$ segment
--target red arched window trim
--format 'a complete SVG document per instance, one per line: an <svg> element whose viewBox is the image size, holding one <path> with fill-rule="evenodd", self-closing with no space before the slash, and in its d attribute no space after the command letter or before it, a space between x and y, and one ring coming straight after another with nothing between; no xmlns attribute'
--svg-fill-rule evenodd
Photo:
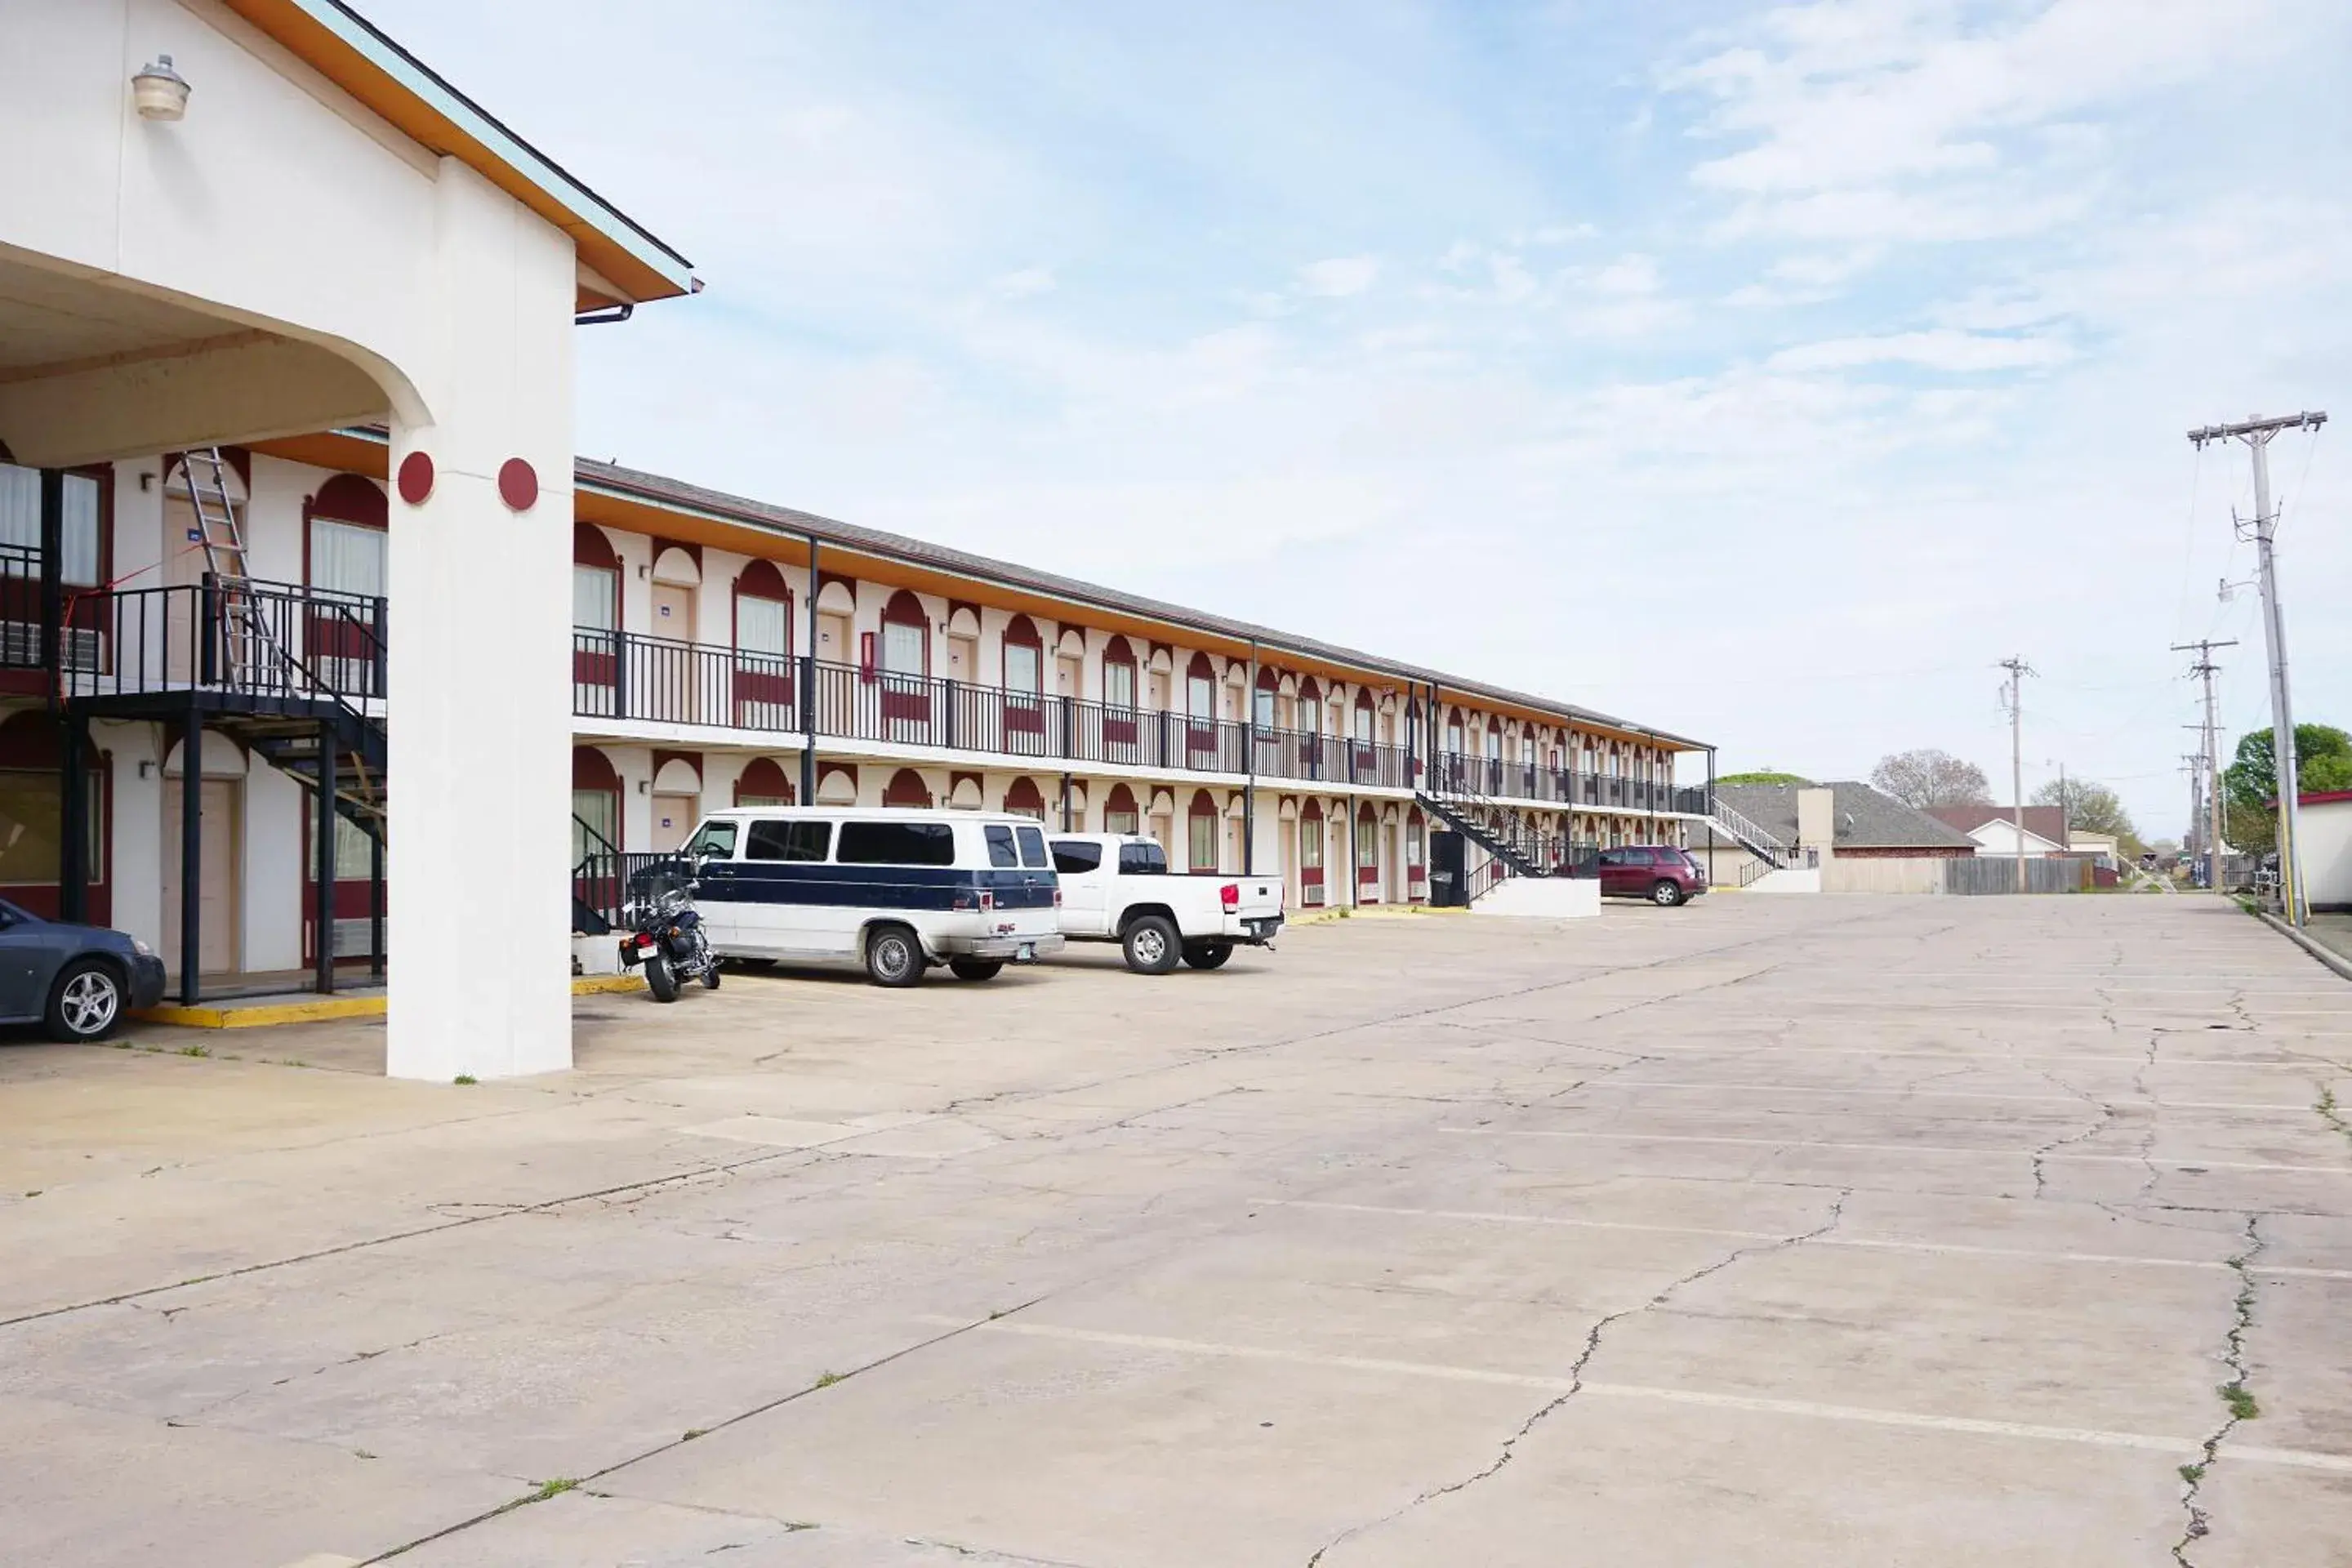
<svg viewBox="0 0 2352 1568"><path fill-rule="evenodd" d="M1046 808L1044 795L1034 780L1025 775L1015 777L1008 786L1003 807L1006 812L1034 816L1043 820Z"/></svg>
<svg viewBox="0 0 2352 1568"><path fill-rule="evenodd" d="M748 563L732 583L730 604L730 646L739 651L731 670L734 722L740 727L773 729L792 724L797 682L794 679L794 599L788 584L773 562L755 560ZM782 605L782 653L763 649L747 655L742 650L743 602L746 598Z"/></svg>
<svg viewBox="0 0 2352 1568"><path fill-rule="evenodd" d="M761 756L752 760L737 781L735 787L735 805L741 805L749 801L794 803L796 797L793 780L775 760Z"/></svg>
<svg viewBox="0 0 2352 1568"><path fill-rule="evenodd" d="M884 806L926 808L933 805L932 795L919 773L910 768L899 768L892 776L884 791L881 803Z"/></svg>
<svg viewBox="0 0 2352 1568"><path fill-rule="evenodd" d="M1045 730L1044 705L1045 655L1042 635L1031 616L1020 613L1008 621L1000 647L1000 686L1003 693L1004 727L1008 731L1024 736L1041 737ZM1033 657L1035 687L1016 687L1012 672L1012 649L1028 649ZM1032 742L1014 749L1028 751L1036 743Z"/></svg>

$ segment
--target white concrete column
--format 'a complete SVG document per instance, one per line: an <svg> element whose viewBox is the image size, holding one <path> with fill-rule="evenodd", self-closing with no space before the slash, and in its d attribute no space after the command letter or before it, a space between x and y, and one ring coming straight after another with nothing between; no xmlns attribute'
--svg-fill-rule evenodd
<svg viewBox="0 0 2352 1568"><path fill-rule="evenodd" d="M568 919L573 306L576 268L571 240L463 165L442 158L433 197L433 271L417 284L432 293L437 361L416 377L430 422L394 424L390 458L395 481L389 543L390 786L399 796L390 831L388 1073L407 1078L500 1077L566 1068L571 1063ZM415 453L431 459L432 489L420 503L403 500L397 479ZM501 495L501 469L528 464L537 494L519 507ZM466 954L452 956L447 921L454 906L477 935Z"/></svg>

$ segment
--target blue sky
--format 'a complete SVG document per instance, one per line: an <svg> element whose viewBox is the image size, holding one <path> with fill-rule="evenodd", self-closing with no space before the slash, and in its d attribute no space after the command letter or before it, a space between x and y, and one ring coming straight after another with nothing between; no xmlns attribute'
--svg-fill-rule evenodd
<svg viewBox="0 0 2352 1568"><path fill-rule="evenodd" d="M2267 722L2252 601L2215 602L2216 581L2252 574L2229 517L2250 500L2244 452L2190 450L2189 426L2315 406L2352 422L2352 212L2346 193L2352 9L2332 0L1862 0L1849 4L1202 5L669 4L372 0L372 17L696 261L709 291L581 337L583 451L1535 689L1718 742L1724 764L1862 777L1885 751L1937 744L2008 777L1996 659L2026 656L2028 787L2056 769L2113 781L2151 835L2179 832L2192 690L2168 643L2231 635L2224 721ZM2274 447L2299 716L2352 724L2352 429Z"/></svg>

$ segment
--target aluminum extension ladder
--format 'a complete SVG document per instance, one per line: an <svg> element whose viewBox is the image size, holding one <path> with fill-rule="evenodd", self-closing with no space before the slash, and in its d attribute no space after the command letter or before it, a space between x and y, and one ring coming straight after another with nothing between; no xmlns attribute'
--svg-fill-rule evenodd
<svg viewBox="0 0 2352 1568"><path fill-rule="evenodd" d="M218 595L221 632L219 679L232 687L245 687L270 637L244 586L248 574L248 558L241 524L227 485L225 459L217 447L190 448L182 454L182 477L195 521L194 545L203 551L208 575Z"/></svg>

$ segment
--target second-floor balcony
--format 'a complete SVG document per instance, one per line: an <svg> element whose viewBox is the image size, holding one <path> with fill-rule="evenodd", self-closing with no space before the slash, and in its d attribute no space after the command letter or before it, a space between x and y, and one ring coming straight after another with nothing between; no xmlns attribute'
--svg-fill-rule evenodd
<svg viewBox="0 0 2352 1568"><path fill-rule="evenodd" d="M1391 742L1275 727L646 636L577 627L572 634L572 714L593 724L672 726L860 745L955 753L1059 770L1101 767L1474 796L1577 809L1705 813L1706 789L1396 745ZM41 670L57 696L129 714L165 699L289 709L327 703L386 714L388 611L384 599L253 579L206 578L199 584L68 593L59 598L55 658L47 652L37 561L0 562L0 669Z"/></svg>

